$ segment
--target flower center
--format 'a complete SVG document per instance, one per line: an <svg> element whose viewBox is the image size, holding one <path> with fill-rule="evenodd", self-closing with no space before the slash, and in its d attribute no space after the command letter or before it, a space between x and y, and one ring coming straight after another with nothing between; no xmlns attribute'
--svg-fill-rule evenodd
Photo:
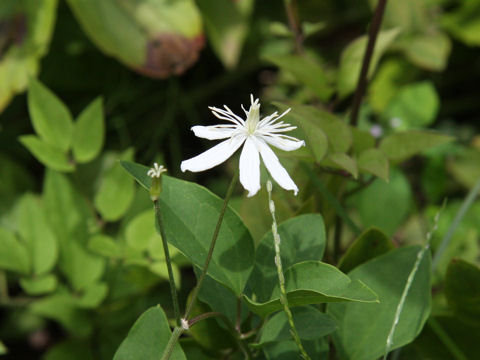
<svg viewBox="0 0 480 360"><path fill-rule="evenodd" d="M251 136L255 131L256 129L260 119L259 108L260 110L260 105L257 101L250 106L250 108L247 117L245 126L246 126L247 131Z"/></svg>

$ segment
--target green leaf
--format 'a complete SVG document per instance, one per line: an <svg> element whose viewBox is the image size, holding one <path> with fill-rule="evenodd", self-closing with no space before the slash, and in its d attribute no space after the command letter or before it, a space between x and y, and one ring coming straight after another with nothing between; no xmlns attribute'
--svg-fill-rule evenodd
<svg viewBox="0 0 480 360"><path fill-rule="evenodd" d="M105 130L102 99L101 98L97 98L79 115L73 129L73 141L72 146L73 154L76 160L81 163L90 161L97 157L102 148L104 140Z"/></svg>
<svg viewBox="0 0 480 360"><path fill-rule="evenodd" d="M447 299L448 305L458 317L467 323L477 326L480 326L480 270L478 266L469 263L460 259L455 259L450 262L445 279L445 294Z"/></svg>
<svg viewBox="0 0 480 360"><path fill-rule="evenodd" d="M335 302L349 302L372 303L379 302L376 294L367 286L363 282L356 279L352 280L346 275L333 266L319 261L306 261L294 265L286 270L285 275L286 288L289 305L290 307L312 304ZM258 298L254 300L243 295L251 311L263 317L271 313L282 309L278 285L277 283L271 295L266 301Z"/></svg>
<svg viewBox="0 0 480 360"><path fill-rule="evenodd" d="M357 84L368 39L367 36L362 36L351 43L344 49L341 55L338 75L337 76L337 88L340 97L343 98L353 92ZM376 68L381 57L398 35L400 32L400 28L395 28L388 30L380 31L377 38L368 73L368 77L372 76Z"/></svg>
<svg viewBox="0 0 480 360"><path fill-rule="evenodd" d="M388 183L379 179L375 180L369 187L356 194L352 195L349 201L349 206L357 211L364 227L376 226L389 236L392 236L408 215L412 199L412 191L409 183L406 177L399 170L393 170L390 175L390 182Z"/></svg>
<svg viewBox="0 0 480 360"><path fill-rule="evenodd" d="M295 326L298 332L300 339L305 340L314 340L325 336L335 331L336 327L337 327L335 321L328 315L319 311L319 310L312 306L304 306L291 309ZM282 311L281 311L269 318L263 327L261 336L258 345L262 345L271 342L280 342L292 339L290 328L286 314Z"/></svg>
<svg viewBox="0 0 480 360"><path fill-rule="evenodd" d="M120 219L125 213L133 200L135 188L132 179L125 174L119 163L114 163L112 167L105 173L100 188L96 194L94 200L95 206L102 216L102 218L108 221L115 221ZM133 150L129 149L119 156L124 160L131 160L133 157Z"/></svg>
<svg viewBox="0 0 480 360"><path fill-rule="evenodd" d="M470 46L480 46L480 4L475 0L464 0L458 4L454 11L446 12L442 17L441 22L444 28L446 28L454 37Z"/></svg>
<svg viewBox="0 0 480 360"><path fill-rule="evenodd" d="M320 99L324 101L328 100L334 91L332 86L328 83L327 78L322 67L311 59L294 55L284 55L282 56L265 56L265 60L274 64L282 70L292 74L295 78L297 80L308 88Z"/></svg>
<svg viewBox="0 0 480 360"><path fill-rule="evenodd" d="M40 295L50 293L56 289L57 285L57 279L55 275L51 274L47 274L39 277L25 278L20 279L20 284L26 293L30 295Z"/></svg>
<svg viewBox="0 0 480 360"><path fill-rule="evenodd" d="M419 67L432 71L443 71L446 67L452 46L451 41L444 33L439 32L435 34L423 34L415 35L404 40L400 43L400 47L404 52L408 60Z"/></svg>
<svg viewBox="0 0 480 360"><path fill-rule="evenodd" d="M278 232L282 240L281 247L281 258L283 267L286 269L298 262L310 260L321 260L323 256L326 244L326 236L323 218L320 214L305 214L290 219L278 225ZM248 286L252 293L251 297L263 302L271 298L271 296L278 282L278 276L274 261L275 256L274 241L271 229L261 240L257 248L255 262L255 266L249 279Z"/></svg>
<svg viewBox="0 0 480 360"><path fill-rule="evenodd" d="M69 172L74 170L74 165L70 161L66 152L61 149L55 145L50 144L33 135L20 136L19 140L32 154L34 157L44 165L54 170L65 172Z"/></svg>
<svg viewBox="0 0 480 360"><path fill-rule="evenodd" d="M439 108L439 98L433 84L429 81L425 81L407 85L399 89L398 93L393 97L385 112L385 116L391 119L398 119L400 124L400 129L407 129L413 127L425 127L431 125L434 121L437 115Z"/></svg>
<svg viewBox="0 0 480 360"><path fill-rule="evenodd" d="M339 262L338 268L343 272L348 273L357 266L362 264L391 250L394 249L394 244L382 231L376 228L369 228L362 233L349 247L346 252L342 257Z"/></svg>
<svg viewBox="0 0 480 360"><path fill-rule="evenodd" d="M56 263L58 255L58 245L56 237L53 231L47 222L44 213L44 209L37 198L30 194L26 194L20 199L17 209L18 232L20 236L25 242L29 255L33 274L37 275L44 274L50 271Z"/></svg>
<svg viewBox="0 0 480 360"><path fill-rule="evenodd" d="M377 149L372 148L364 151L359 155L358 160L358 166L360 170L364 170L388 182L389 180L389 162L384 153Z"/></svg>
<svg viewBox="0 0 480 360"><path fill-rule="evenodd" d="M29 309L33 314L57 321L70 332L75 335L84 337L89 335L92 330L92 325L86 312L77 308L70 294L66 293L57 293L46 297L42 298L33 302L29 307Z"/></svg>
<svg viewBox="0 0 480 360"><path fill-rule="evenodd" d="M14 95L22 92L26 89L31 78L36 76L40 69L40 59L47 53L56 18L57 0L33 1L22 1L8 0L1 3L0 8L2 12L2 55L0 59L0 113L6 107Z"/></svg>
<svg viewBox="0 0 480 360"><path fill-rule="evenodd" d="M151 186L152 181L151 177L147 175L149 168L143 165L135 163L128 161L124 161L120 160L120 165L146 190L149 191Z"/></svg>
<svg viewBox="0 0 480 360"><path fill-rule="evenodd" d="M291 341L285 341L266 344L263 348L264 355L267 360L290 360L299 358L299 351L298 347L294 341L290 340ZM317 339L319 340L307 341L302 341L302 344L309 356L313 359L325 360L329 358L329 343L323 339Z"/></svg>
<svg viewBox="0 0 480 360"><path fill-rule="evenodd" d="M159 360L171 336L171 331L166 316L160 306L156 306L149 309L140 316L130 330L127 336L123 341L114 356L113 360L129 360L133 359L152 360ZM176 360L187 360L179 344L177 343L174 348L172 355L169 359Z"/></svg>
<svg viewBox="0 0 480 360"><path fill-rule="evenodd" d="M333 153L335 154L330 154L327 159L328 160L332 162L341 169L345 170L349 173L356 179L358 176L358 168L357 161L346 154L344 153Z"/></svg>
<svg viewBox="0 0 480 360"><path fill-rule="evenodd" d="M93 252L100 255L107 257L114 258L120 257L121 253L119 248L117 244L114 239L109 236L101 234L99 234L92 237L88 242L88 249Z"/></svg>
<svg viewBox="0 0 480 360"><path fill-rule="evenodd" d="M397 27L401 28L403 32L410 33L417 33L433 25L427 15L429 10L432 11L427 6L428 1L420 0L388 0L382 22L382 25L386 28ZM372 9L376 8L379 0L368 0Z"/></svg>
<svg viewBox="0 0 480 360"><path fill-rule="evenodd" d="M8 349L7 348L3 343L4 342L0 341L0 355L3 355L8 353Z"/></svg>
<svg viewBox="0 0 480 360"><path fill-rule="evenodd" d="M352 145L354 153L358 155L359 154L374 147L375 147L375 138L367 131L356 128L351 128L352 134Z"/></svg>
<svg viewBox="0 0 480 360"><path fill-rule="evenodd" d="M335 346L341 358L360 360L377 359L385 353L387 346L387 338L394 328L391 350L398 348L411 342L420 332L429 315L431 303L430 294L430 257L429 252L421 258L417 258L423 249L419 246L412 246L394 250L371 260L355 268L349 275L353 280L360 279L364 282L378 294L380 304L339 303L327 305L327 313L335 318L340 327L333 335ZM394 323L402 295L405 289L409 275L412 282L400 312L398 322ZM421 260L416 271L412 271L417 260Z"/></svg>
<svg viewBox="0 0 480 360"><path fill-rule="evenodd" d="M480 327L471 326L451 316L437 316L429 318L427 324L417 339L411 344L402 348L400 360L421 360L425 359L446 360L457 359L461 360L476 359L480 357L480 349L478 346L478 340L480 337Z"/></svg>
<svg viewBox="0 0 480 360"><path fill-rule="evenodd" d="M244 0L235 2L227 1L219 2L215 0L197 0L197 4L202 14L206 27L208 38L215 52L226 68L234 68L238 63L243 45L249 30L249 21L253 8L254 0Z"/></svg>
<svg viewBox="0 0 480 360"><path fill-rule="evenodd" d="M312 151L317 157L322 158L324 153L323 136L316 140L315 133L311 134L309 132L312 127L318 127L327 137L330 151L342 153L346 153L352 144L352 132L349 126L342 120L337 117L333 114L323 110L318 109L312 106L302 105L296 105L287 116L292 117L297 120L301 127L305 123L309 124L304 129L307 145L312 148ZM281 103L273 103L282 110L286 110L287 106ZM317 150L313 150L313 148L320 146ZM319 141L321 144L314 144Z"/></svg>
<svg viewBox="0 0 480 360"><path fill-rule="evenodd" d="M67 0L69 6L85 32L89 37L104 53L117 59L132 69L148 76L164 78L173 75L178 75L194 64L204 43L202 31L202 20L199 12L193 0L178 0L174 1L166 0L151 1L147 0L104 0L100 2L96 0Z"/></svg>
<svg viewBox="0 0 480 360"><path fill-rule="evenodd" d="M430 131L408 131L404 132L396 133L383 138L378 149L382 150L389 159L396 162L400 162L405 160L430 148L450 142L454 140L453 137L440 134Z"/></svg>
<svg viewBox="0 0 480 360"><path fill-rule="evenodd" d="M30 82L28 94L28 108L33 126L36 132L44 142L57 147L64 152L68 150L71 144L73 125L73 119L67 107L63 104L61 100L46 87L38 81L32 78Z"/></svg>
<svg viewBox="0 0 480 360"><path fill-rule="evenodd" d="M29 273L31 265L29 256L26 245L19 241L16 237L14 233L0 226L0 268L3 269L25 274Z"/></svg>
<svg viewBox="0 0 480 360"><path fill-rule="evenodd" d="M105 263L104 259L87 251L86 244L90 236L89 231L89 225L94 224L95 220L90 211L85 201L64 175L49 170L46 174L44 182L44 194L43 198L46 211L46 216L51 227L55 232L60 245L60 257L59 262L61 271L65 274L70 283L76 290L80 290L92 283L96 282L102 275L105 267Z"/></svg>
<svg viewBox="0 0 480 360"><path fill-rule="evenodd" d="M93 283L87 286L82 292L80 296L74 297L74 301L75 305L81 308L94 308L98 307L101 303L107 296L108 288L107 284L100 282L96 283Z"/></svg>
<svg viewBox="0 0 480 360"><path fill-rule="evenodd" d="M179 250L197 266L202 267L209 248L211 239L220 211L223 201L206 189L196 184L162 175L163 189L160 199L160 204L163 214L167 240ZM208 272L211 277L228 287L237 295L241 293L253 267L254 253L253 239L237 214L228 207L222 224ZM146 174L149 169L144 166L123 161L121 165L148 190L151 180Z"/></svg>
<svg viewBox="0 0 480 360"><path fill-rule="evenodd" d="M125 230L126 240L127 244L134 249L142 251L147 249L150 243L154 242L161 243L161 239L160 235L156 233L155 226L155 215L153 209L151 209L143 212L134 217L127 225Z"/></svg>

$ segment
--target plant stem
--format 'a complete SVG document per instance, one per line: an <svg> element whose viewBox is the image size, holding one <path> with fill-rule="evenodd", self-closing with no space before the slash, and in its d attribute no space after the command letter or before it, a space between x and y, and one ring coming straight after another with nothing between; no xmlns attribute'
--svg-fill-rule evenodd
<svg viewBox="0 0 480 360"><path fill-rule="evenodd" d="M274 239L275 255L275 261L279 283L280 291L280 301L283 306L284 311L288 319L290 327L290 332L300 352L303 359L310 360L309 356L306 352L297 333L293 319L293 316L289 307L288 300L285 287L285 280L282 267L280 252L280 246L281 240L280 236L278 232L276 219L275 214L275 207L274 203L272 199L272 184L270 180L268 180L267 185L268 197L269 203L269 207L273 221L272 227L272 231Z"/></svg>
<svg viewBox="0 0 480 360"><path fill-rule="evenodd" d="M188 304L184 317L184 319L188 320L188 317L195 303L200 289L202 285L208 269L213 253L220 229L227 207L229 201L234 189L238 179L239 171L237 170L230 184L225 198L223 204L212 238L209 251L201 274L199 278L196 286L192 294L191 300Z"/></svg>
<svg viewBox="0 0 480 360"><path fill-rule="evenodd" d="M298 54L303 54L303 36L298 19L298 13L296 10L296 5L293 0L284 0L284 3L289 25L294 37L295 51Z"/></svg>
<svg viewBox="0 0 480 360"><path fill-rule="evenodd" d="M351 125L356 126L358 121L358 117L361 101L366 88L367 82L368 72L374 49L376 40L381 24L387 0L379 0L373 17L369 32L367 47L365 52L359 77L353 101L351 117L350 121Z"/></svg>
<svg viewBox="0 0 480 360"><path fill-rule="evenodd" d="M475 185L470 191L464 200L452 223L449 228L447 232L443 238L437 250L433 259L432 266L432 271L435 271L443 255L449 244L452 237L458 226L480 192L480 178Z"/></svg>
<svg viewBox="0 0 480 360"><path fill-rule="evenodd" d="M177 325L174 329L161 358L161 360L168 360L171 356L173 352L175 346L178 340L185 330L181 327Z"/></svg>
<svg viewBox="0 0 480 360"><path fill-rule="evenodd" d="M179 304L173 272L172 267L171 260L168 247L167 239L163 222L163 219L158 200L154 200L155 215L157 224L157 231L159 231L162 240L165 257L167 265L171 293L175 317L177 326L180 326L180 311Z"/></svg>

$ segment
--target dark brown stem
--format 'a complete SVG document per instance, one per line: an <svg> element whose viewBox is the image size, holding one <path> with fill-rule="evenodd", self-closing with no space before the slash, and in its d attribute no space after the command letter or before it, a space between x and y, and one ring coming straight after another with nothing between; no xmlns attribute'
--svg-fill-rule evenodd
<svg viewBox="0 0 480 360"><path fill-rule="evenodd" d="M357 87L355 92L352 106L351 119L350 121L351 125L356 126L358 121L358 117L361 101L366 88L368 72L374 49L376 40L381 24L387 0L379 0L372 21L369 32L367 47L364 56L361 71L358 80Z"/></svg>
<svg viewBox="0 0 480 360"><path fill-rule="evenodd" d="M242 309L242 304L240 296L238 299L237 297L237 312L236 323L235 328L238 333L241 333L241 327Z"/></svg>
<svg viewBox="0 0 480 360"><path fill-rule="evenodd" d="M295 51L298 54L303 54L303 36L298 17L298 12L296 6L295 0L284 0L285 8L290 28L292 32L294 37Z"/></svg>

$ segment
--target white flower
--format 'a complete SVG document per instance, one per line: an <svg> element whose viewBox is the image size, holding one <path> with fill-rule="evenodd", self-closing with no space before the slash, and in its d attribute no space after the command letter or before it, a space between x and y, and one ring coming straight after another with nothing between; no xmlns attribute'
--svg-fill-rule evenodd
<svg viewBox="0 0 480 360"><path fill-rule="evenodd" d="M205 138L210 140L227 139L201 154L181 163L181 168L183 172L187 170L194 172L203 171L214 167L224 162L230 157L244 144L240 157L240 181L250 197L256 194L260 188L260 156L273 179L283 188L287 190L294 190L295 196L299 190L268 144L285 151L292 151L304 146L305 142L283 134L297 128L278 120L290 111L290 108L280 115L276 112L260 120L260 106L259 99L254 99L251 94L251 104L248 111L242 106L247 118L244 120L232 112L225 104L223 109L208 107L217 118L231 122L233 124L224 124L209 126L195 126L191 129L197 137Z"/></svg>
<svg viewBox="0 0 480 360"><path fill-rule="evenodd" d="M160 178L160 177L163 172L167 172L167 169L162 165L159 166L157 163L154 163L154 167L149 169L147 173L147 175L153 178Z"/></svg>

